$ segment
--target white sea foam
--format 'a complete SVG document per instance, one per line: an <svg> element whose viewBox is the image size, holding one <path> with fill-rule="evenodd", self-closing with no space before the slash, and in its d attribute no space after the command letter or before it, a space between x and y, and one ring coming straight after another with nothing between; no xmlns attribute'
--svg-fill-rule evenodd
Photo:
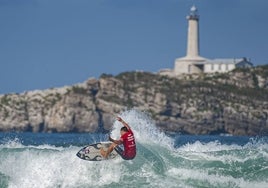
<svg viewBox="0 0 268 188"><path fill-rule="evenodd" d="M31 145L25 146L21 140L17 139L1 141L0 149L0 186L4 177L8 184L8 188L27 188L32 187L45 188L60 187L64 188L83 187L164 187L172 188L179 187L185 188L190 187L261 187L268 187L268 178L267 157L268 153L267 142L261 141L252 141L243 146L235 144L228 145L215 141L204 143L197 141L193 143L189 143L176 148L174 146L174 140L158 130L149 116L142 112L134 110L130 110L119 114L125 121L129 123L133 130L137 141L138 152L136 158L132 161L124 161L119 157L114 160L110 160L99 162L91 162L82 160L76 157L76 153L81 149L77 146L55 146L46 144L35 146ZM119 138L119 131L122 126L120 122L115 121L112 133L112 137Z"/></svg>
<svg viewBox="0 0 268 188"><path fill-rule="evenodd" d="M32 150L26 149L22 151L18 151L17 153L8 154L4 157L1 157L0 168L0 172L4 174L10 178L9 183L9 187L13 187L15 188L20 187L24 188L31 187L74 187L88 185L93 186L100 186L108 184L112 182L118 182L121 176L122 168L123 166L117 160L111 161L105 161L101 163L91 162L81 160L76 157L75 154L79 149L78 147L69 147L62 151L47 151L46 149L42 150Z"/></svg>
<svg viewBox="0 0 268 188"><path fill-rule="evenodd" d="M35 148L30 148L25 146L21 150L4 153L0 150L0 172L9 178L9 188L48 187L106 187L104 186L115 187L121 185L129 187L152 187L156 186L165 187L196 187L200 186L215 187L251 187L256 184L259 187L266 187L268 184L265 180L251 180L246 177L233 177L231 169L236 170L239 168L251 168L241 164L232 152L236 150L229 150L226 155L221 156L212 151L208 152L181 151L174 155L171 150L162 146L150 147L150 144L140 145L144 143L138 143L139 153L133 161L124 161L120 158L113 160L98 162L90 162L78 159L75 155L80 148L76 146L65 147L63 150L51 145L50 149L46 146L39 146ZM233 163L221 163L225 157L232 159ZM230 171L230 175L223 174L221 171ZM268 169L261 168L265 175ZM203 151L209 146L204 145ZM246 157L243 154L240 158ZM252 158L247 160L255 161ZM235 169L234 164L238 165Z"/></svg>
<svg viewBox="0 0 268 188"><path fill-rule="evenodd" d="M218 174L211 174L208 170L202 169L192 169L176 168L172 168L166 173L171 177L177 178L178 181L189 182L193 182L189 184L192 186L190 187L236 187L251 188L253 187L264 188L267 186L267 182L263 181L250 181L246 180L243 178L235 178L229 175L230 176L225 176Z"/></svg>

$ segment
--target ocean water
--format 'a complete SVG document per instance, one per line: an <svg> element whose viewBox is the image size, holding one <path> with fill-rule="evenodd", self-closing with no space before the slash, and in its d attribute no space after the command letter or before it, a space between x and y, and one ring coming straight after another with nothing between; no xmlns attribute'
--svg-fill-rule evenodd
<svg viewBox="0 0 268 188"><path fill-rule="evenodd" d="M225 135L219 136L191 136L175 134L171 135L167 135L155 128L154 122L144 113L133 110L122 112L121 117L131 125L137 141L137 148L138 152L136 158L131 161L124 161L119 157L115 159L98 162L92 162L79 159L76 155L80 148L88 144L107 140L108 135L102 134L50 134L40 133L36 134L32 133L0 133L0 187L19 188L80 188L101 187L105 188L122 187L132 187L151 188L160 187L167 188L224 187L228 188L232 187L239 188L268 188L268 137L238 137ZM115 120L111 133L112 137L118 138L121 124Z"/></svg>

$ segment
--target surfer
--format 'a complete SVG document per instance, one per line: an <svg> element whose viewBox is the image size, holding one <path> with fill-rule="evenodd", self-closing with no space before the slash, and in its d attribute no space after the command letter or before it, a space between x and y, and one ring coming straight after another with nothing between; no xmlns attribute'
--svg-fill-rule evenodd
<svg viewBox="0 0 268 188"><path fill-rule="evenodd" d="M123 124L124 125L121 129L120 132L121 136L119 140L116 140L112 139L109 135L109 139L112 143L113 142L106 152L102 147L100 150L101 155L106 159L113 150L114 149L123 159L127 160L131 160L135 158L136 154L136 147L134 135L130 127L121 117L117 117L117 120ZM123 144L124 148L124 151L119 145Z"/></svg>

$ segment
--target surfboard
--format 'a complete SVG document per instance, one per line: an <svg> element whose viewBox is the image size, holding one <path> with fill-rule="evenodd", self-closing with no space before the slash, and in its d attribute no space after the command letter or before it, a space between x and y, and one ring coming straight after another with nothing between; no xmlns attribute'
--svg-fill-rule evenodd
<svg viewBox="0 0 268 188"><path fill-rule="evenodd" d="M114 149L108 157L107 159L102 157L100 153L100 149L102 148L106 151L108 148L112 143L113 142L98 142L100 143L91 144L82 148L76 155L81 159L89 161L100 161L110 159L112 159L118 156L118 154Z"/></svg>

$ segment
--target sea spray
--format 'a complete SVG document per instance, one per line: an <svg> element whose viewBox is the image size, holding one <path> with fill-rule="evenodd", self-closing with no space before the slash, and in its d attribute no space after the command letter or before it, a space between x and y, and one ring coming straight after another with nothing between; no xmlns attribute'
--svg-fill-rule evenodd
<svg viewBox="0 0 268 188"><path fill-rule="evenodd" d="M156 127L154 122L148 114L144 112L138 111L140 110L130 109L132 110L125 111L119 115L122 119L123 119L129 124L133 131L136 139L139 143L143 143L144 144L148 143L152 144L152 143L166 147L173 148L174 142L175 141L162 132ZM115 121L111 134L113 136L118 138L119 137L120 129L122 126L121 122Z"/></svg>
<svg viewBox="0 0 268 188"><path fill-rule="evenodd" d="M163 175L166 168L165 161L164 163L164 158L160 155L161 151L165 152L169 151L165 148L173 148L173 140L166 135L157 128L152 120L149 115L145 113L138 110L130 109L132 110L125 111L119 115L123 119L127 122L133 131L136 139L138 155L142 158L143 164L145 160L150 167L155 173ZM113 136L119 138L119 133L122 126L121 122L115 121L111 134Z"/></svg>

